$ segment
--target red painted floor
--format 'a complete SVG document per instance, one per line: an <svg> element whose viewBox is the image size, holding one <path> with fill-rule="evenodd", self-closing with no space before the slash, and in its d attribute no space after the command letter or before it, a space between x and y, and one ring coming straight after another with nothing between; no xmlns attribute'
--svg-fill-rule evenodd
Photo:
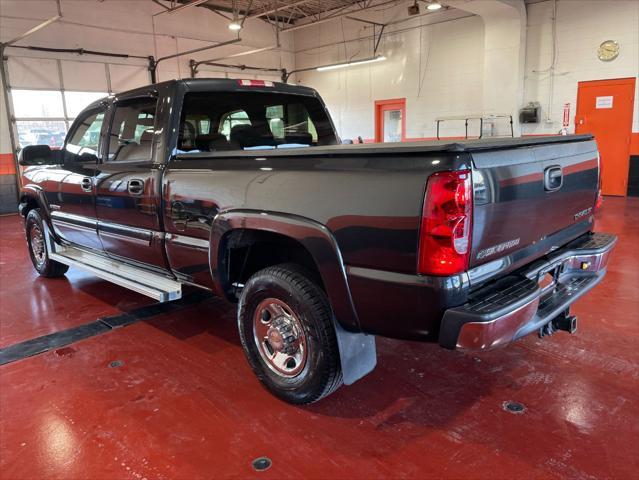
<svg viewBox="0 0 639 480"><path fill-rule="evenodd" d="M117 314L154 301L126 289L116 288L107 282L76 269L70 269L65 277L57 279L40 278L31 266L21 218L17 215L0 216L0 306L2 314L0 325L0 348L32 338L94 321L100 317Z"/></svg>
<svg viewBox="0 0 639 480"><path fill-rule="evenodd" d="M639 467L639 233L639 199L606 198L598 229L621 235L606 280L573 308L581 320L577 335L559 334L543 341L531 335L508 348L473 356L443 350L435 345L378 339L379 365L373 374L310 407L293 407L276 400L257 383L243 357L236 331L233 308L215 299L77 343L59 352L50 352L0 367L0 479L68 478L89 479L114 478L376 478L636 478ZM36 280L27 261L21 233L11 233L18 219L5 217L0 222L2 342L6 345L142 305L146 300L127 291L75 273L60 282ZM258 473L251 470L250 460L263 455L273 459L272 469ZM524 414L505 412L501 405L510 399L525 404ZM125 363L116 369L108 366L114 359Z"/></svg>

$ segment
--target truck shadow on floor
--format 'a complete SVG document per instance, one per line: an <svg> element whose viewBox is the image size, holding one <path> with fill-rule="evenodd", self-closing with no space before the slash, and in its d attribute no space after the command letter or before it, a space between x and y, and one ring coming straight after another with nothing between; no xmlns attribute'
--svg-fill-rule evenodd
<svg viewBox="0 0 639 480"><path fill-rule="evenodd" d="M377 337L378 363L375 370L351 386L342 386L337 392L315 404L296 407L313 415L349 419L360 419L372 422L377 430L391 430L409 425L434 428L441 427L474 406L495 389L515 386L517 381L508 371L524 368L527 362L526 351L513 347L474 355L445 350L433 343L395 340ZM238 362L246 363L240 343L236 320L236 307L217 297L204 295L200 301L141 320L183 342L195 340L196 347L208 354L215 353L217 343L204 340L208 335L234 346ZM139 295L101 281L81 278L73 281L74 287L102 301L113 305L124 312L153 302ZM271 395L256 382L255 387L264 395ZM186 289L185 297L199 290Z"/></svg>
<svg viewBox="0 0 639 480"><path fill-rule="evenodd" d="M359 419L374 423L379 431L408 425L437 428L444 425L488 396L493 389L512 386L515 382L508 372L526 364L525 352L518 349L504 349L479 355L472 355L443 349L436 344L377 338L378 364L374 371L351 386L342 386L337 392L312 405L295 407L312 415L349 419ZM234 355L239 363L246 364L237 329L235 306L215 297L211 297L173 313L144 320L150 325L211 355L219 348L219 342L208 342L204 339L209 335L234 346ZM271 395L255 381L256 394Z"/></svg>
<svg viewBox="0 0 639 480"><path fill-rule="evenodd" d="M475 355L445 350L433 343L395 340L377 337L378 363L375 370L351 386L343 386L334 394L312 405L295 407L312 415L345 419L359 419L373 425L376 431L392 431L416 428L415 435L423 436L423 429L439 428L452 422L466 411L476 407L495 390L516 388L516 377L508 373L526 368L529 352L515 347ZM237 329L236 307L217 297L204 295L200 301L141 320L183 342L191 343L206 354L213 355L219 347L219 342L207 342L206 337L211 336L233 346L234 354L242 365L246 364ZM74 287L125 312L153 302L141 296L98 280L80 278L73 280ZM270 394L255 381L256 394L265 395ZM198 291L193 289L186 289L185 297ZM490 408L501 409L500 402ZM245 375L253 375L247 367ZM465 432L465 438L473 433Z"/></svg>

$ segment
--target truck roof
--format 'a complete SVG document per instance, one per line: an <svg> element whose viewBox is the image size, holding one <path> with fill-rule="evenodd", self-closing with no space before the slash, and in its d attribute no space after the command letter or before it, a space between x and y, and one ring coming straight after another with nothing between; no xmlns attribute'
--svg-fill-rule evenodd
<svg viewBox="0 0 639 480"><path fill-rule="evenodd" d="M148 85L125 91L106 97L101 98L89 104L86 108L93 108L97 107L110 97L115 98L119 96L126 96L140 92L144 92L159 86L174 85L180 83L186 86L187 90L193 92L222 92L257 91L279 93L303 95L314 96L319 98L319 95L315 89L308 87L277 82L247 79L209 78L189 79L177 79Z"/></svg>

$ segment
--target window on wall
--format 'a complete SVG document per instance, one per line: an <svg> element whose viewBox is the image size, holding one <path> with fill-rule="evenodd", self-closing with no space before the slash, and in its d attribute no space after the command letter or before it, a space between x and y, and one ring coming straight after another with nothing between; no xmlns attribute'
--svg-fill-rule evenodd
<svg viewBox="0 0 639 480"><path fill-rule="evenodd" d="M106 93L98 92L68 91L64 91L64 98L66 106L67 115L71 118L75 118L86 106L99 99L108 95Z"/></svg>
<svg viewBox="0 0 639 480"><path fill-rule="evenodd" d="M29 145L45 144L58 149L63 145L67 130L74 119L87 105L100 98L106 97L107 93L97 92L67 91L51 90L11 89L11 95L14 115L16 120L16 128L18 135L18 141L20 148Z"/></svg>

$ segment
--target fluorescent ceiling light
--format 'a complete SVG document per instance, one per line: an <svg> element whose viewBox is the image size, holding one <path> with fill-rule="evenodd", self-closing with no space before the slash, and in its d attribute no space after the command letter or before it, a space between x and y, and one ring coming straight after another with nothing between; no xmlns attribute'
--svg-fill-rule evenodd
<svg viewBox="0 0 639 480"><path fill-rule="evenodd" d="M386 60L386 57L382 55L378 56L360 60L343 63L317 67L316 70L322 72L320 71L325 71L343 68L353 66L382 61Z"/></svg>
<svg viewBox="0 0 639 480"><path fill-rule="evenodd" d="M442 8L442 6L439 2L435 1L433 2L428 3L427 8L428 10L433 11L438 10Z"/></svg>
<svg viewBox="0 0 639 480"><path fill-rule="evenodd" d="M241 23L236 20L233 20L228 26L228 27L230 30L239 31L242 27Z"/></svg>

